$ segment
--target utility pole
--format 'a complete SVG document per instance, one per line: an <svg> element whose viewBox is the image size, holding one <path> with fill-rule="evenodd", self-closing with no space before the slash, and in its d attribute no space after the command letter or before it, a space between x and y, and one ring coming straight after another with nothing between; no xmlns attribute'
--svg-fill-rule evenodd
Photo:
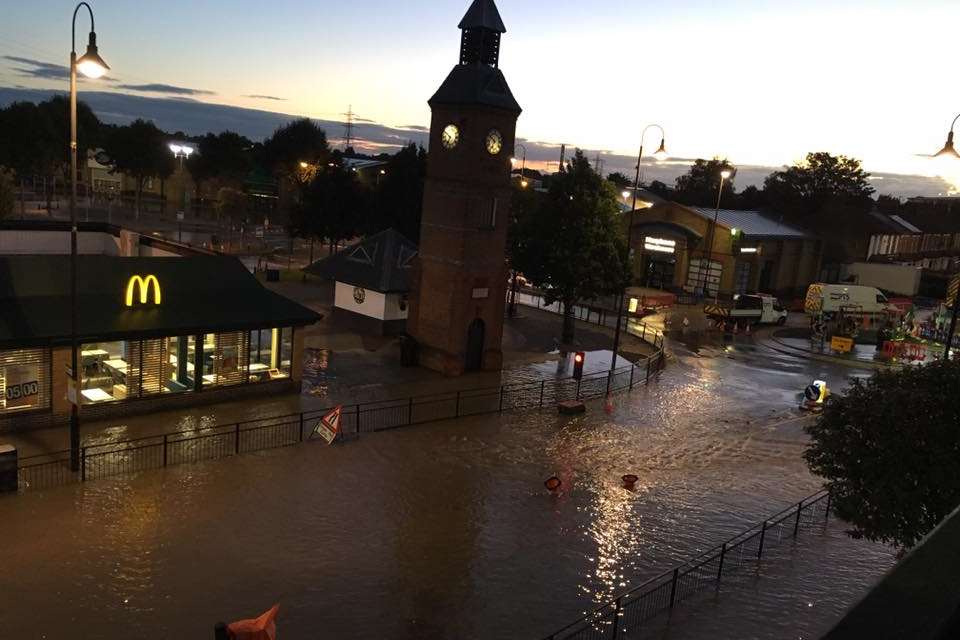
<svg viewBox="0 0 960 640"><path fill-rule="evenodd" d="M354 121L355 115L352 111L352 105L348 105L348 112L341 114L347 117L345 124L345 150L352 146Z"/></svg>

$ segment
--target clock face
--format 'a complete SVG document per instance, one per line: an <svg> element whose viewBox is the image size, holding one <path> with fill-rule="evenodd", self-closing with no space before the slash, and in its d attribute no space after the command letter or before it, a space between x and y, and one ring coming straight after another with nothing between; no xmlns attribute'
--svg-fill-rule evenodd
<svg viewBox="0 0 960 640"><path fill-rule="evenodd" d="M441 136L441 144L447 149L453 149L458 145L460 138L460 131L458 126L454 124L448 124L443 130Z"/></svg>
<svg viewBox="0 0 960 640"><path fill-rule="evenodd" d="M503 136L497 129L493 129L487 134L485 142L486 149L491 155L495 155L499 154L503 146Z"/></svg>

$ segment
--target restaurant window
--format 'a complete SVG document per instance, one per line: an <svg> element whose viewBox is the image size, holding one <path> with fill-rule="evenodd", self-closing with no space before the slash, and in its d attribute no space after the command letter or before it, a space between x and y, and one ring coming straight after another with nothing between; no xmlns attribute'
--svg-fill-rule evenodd
<svg viewBox="0 0 960 640"><path fill-rule="evenodd" d="M195 366L194 362L195 346L195 336L190 336L166 337L164 375L164 384L167 391L172 392L179 392L194 389L194 378Z"/></svg>
<svg viewBox="0 0 960 640"><path fill-rule="evenodd" d="M246 332L228 332L204 335L203 348L203 386L226 386L240 384L247 381L248 371L248 337Z"/></svg>
<svg viewBox="0 0 960 640"><path fill-rule="evenodd" d="M292 328L277 329L252 330L249 334L249 346L250 354L249 377L250 382L262 382L274 379L289 377L292 358Z"/></svg>
<svg viewBox="0 0 960 640"><path fill-rule="evenodd" d="M131 396L135 397L139 390L139 380L140 360L138 343L125 341L89 343L81 345L80 361L81 375L80 400L82 404L92 404L125 399Z"/></svg>
<svg viewBox="0 0 960 640"><path fill-rule="evenodd" d="M51 395L50 386L50 351L46 349L18 349L16 350L0 350L0 417L17 412L49 408Z"/></svg>

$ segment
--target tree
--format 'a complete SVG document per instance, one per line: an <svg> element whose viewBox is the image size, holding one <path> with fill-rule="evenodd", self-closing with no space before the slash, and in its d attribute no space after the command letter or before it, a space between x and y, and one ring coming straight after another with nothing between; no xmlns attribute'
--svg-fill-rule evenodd
<svg viewBox="0 0 960 640"><path fill-rule="evenodd" d="M2 166L0 166L0 220L10 217L14 214L16 201L15 192L15 186L12 173Z"/></svg>
<svg viewBox="0 0 960 640"><path fill-rule="evenodd" d="M670 200L673 196L673 189L661 181L657 180L653 180L646 189L646 190L662 198Z"/></svg>
<svg viewBox="0 0 960 640"><path fill-rule="evenodd" d="M113 171L123 173L133 178L135 182L135 216L139 220L142 192L148 178L167 178L174 172L175 160L167 146L168 135L155 126L152 122L137 119L128 125L114 128L106 135L104 147Z"/></svg>
<svg viewBox="0 0 960 640"><path fill-rule="evenodd" d="M359 231L360 213L366 209L365 193L354 172L342 166L336 154L333 163L317 173L314 179L304 189L302 203L293 206L289 228L290 234L305 237L327 238L330 242L330 253L340 240L354 236Z"/></svg>
<svg viewBox="0 0 960 640"><path fill-rule="evenodd" d="M327 164L330 152L325 132L309 118L302 118L293 121L275 130L271 137L264 142L262 150L262 159L265 166L269 167L276 177L289 180L302 187L308 182L299 178L303 175L300 163L321 167Z"/></svg>
<svg viewBox="0 0 960 640"><path fill-rule="evenodd" d="M761 210L765 208L766 204L766 193L753 185L749 185L736 197L736 204L738 208L745 210Z"/></svg>
<svg viewBox="0 0 960 640"><path fill-rule="evenodd" d="M614 172L607 175L607 180L617 187L619 189L631 187L634 181L621 172Z"/></svg>
<svg viewBox="0 0 960 640"><path fill-rule="evenodd" d="M415 243L419 243L424 184L426 177L427 155L423 147L410 144L403 148L389 159L373 196L371 209L361 230L367 233L374 233L392 227Z"/></svg>
<svg viewBox="0 0 960 640"><path fill-rule="evenodd" d="M231 183L234 187L239 186L249 173L252 167L252 157L250 151L252 144L248 139L234 132L226 131L219 134L208 133L199 140L197 151L186 160L185 164L195 185L195 199L201 201L202 185L209 180L218 179L222 182Z"/></svg>
<svg viewBox="0 0 960 640"><path fill-rule="evenodd" d="M903 201L898 197L881 194L877 198L877 209L881 212L890 215L896 215L902 213Z"/></svg>
<svg viewBox="0 0 960 640"><path fill-rule="evenodd" d="M677 178L673 196L676 201L687 205L707 207L716 207L719 191L722 171L726 170L731 172L731 176L724 181L723 198L729 198L735 194L734 182L737 170L725 159L715 159L709 160L697 159L687 173Z"/></svg>
<svg viewBox="0 0 960 640"><path fill-rule="evenodd" d="M819 420L807 429L813 440L804 456L812 471L826 480L837 515L853 525L851 536L893 544L905 549L914 545L960 504L960 474L956 473L960 438L960 361L954 360L887 372L880 371L867 381L854 379L852 387L842 396L829 402Z"/></svg>
<svg viewBox="0 0 960 640"><path fill-rule="evenodd" d="M869 173L862 170L860 161L843 156L833 156L825 152L807 154L805 161L769 175L764 182L765 198L772 209L793 223L813 230L825 238L825 260L833 263L847 258L843 240L860 234L864 217L875 205L871 197L874 191L869 182Z"/></svg>
<svg viewBox="0 0 960 640"><path fill-rule="evenodd" d="M577 151L568 165L555 176L547 194L533 193L527 190L518 190L514 203L514 222L508 239L511 265L529 277L543 289L548 303L560 301L564 311L562 343L572 346L574 338L573 306L576 302L618 293L626 286L629 272L625 236L617 220L618 200L615 188L595 172L581 150Z"/></svg>

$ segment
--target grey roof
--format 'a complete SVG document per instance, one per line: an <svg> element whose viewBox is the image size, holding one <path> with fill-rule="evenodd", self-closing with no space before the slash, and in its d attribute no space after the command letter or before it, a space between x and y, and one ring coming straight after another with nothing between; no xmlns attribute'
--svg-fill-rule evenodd
<svg viewBox="0 0 960 640"><path fill-rule="evenodd" d="M502 33L506 33L506 29L496 6L493 0L474 0L470 7L457 27L463 29L485 28Z"/></svg>
<svg viewBox="0 0 960 640"><path fill-rule="evenodd" d="M453 105L480 105L500 108L519 114L522 110L513 96L501 71L497 68L482 64L467 64L454 67L442 85L428 102L431 107L438 104Z"/></svg>
<svg viewBox="0 0 960 640"><path fill-rule="evenodd" d="M756 237L781 238L806 238L813 237L806 232L774 220L765 216L758 211L719 209L718 224L730 229L735 228L747 236ZM715 209L704 207L687 207L697 214L711 221L714 219Z"/></svg>
<svg viewBox="0 0 960 640"><path fill-rule="evenodd" d="M327 258L315 262L304 269L309 274L330 278L347 284L385 293L392 292L408 292L411 287L411 272L414 259L418 253L417 246L395 230L391 228L364 239Z"/></svg>

